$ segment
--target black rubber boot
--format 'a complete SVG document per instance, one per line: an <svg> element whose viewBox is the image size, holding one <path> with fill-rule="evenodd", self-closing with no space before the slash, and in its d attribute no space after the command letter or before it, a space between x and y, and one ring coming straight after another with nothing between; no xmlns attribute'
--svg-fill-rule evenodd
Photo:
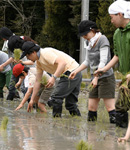
<svg viewBox="0 0 130 150"><path fill-rule="evenodd" d="M48 103L48 106L52 108L53 106L53 101L52 100L48 100L47 105Z"/></svg>
<svg viewBox="0 0 130 150"><path fill-rule="evenodd" d="M97 121L97 111L89 111L88 114L88 119L86 120L91 121Z"/></svg>
<svg viewBox="0 0 130 150"><path fill-rule="evenodd" d="M62 105L61 107L53 106L53 115L54 119L56 117L61 117L62 111Z"/></svg>
<svg viewBox="0 0 130 150"><path fill-rule="evenodd" d="M116 111L114 110L110 111L109 110L109 115L110 123L111 123L115 124L116 122Z"/></svg>
<svg viewBox="0 0 130 150"><path fill-rule="evenodd" d="M3 93L0 93L0 98L3 98Z"/></svg>
<svg viewBox="0 0 130 150"><path fill-rule="evenodd" d="M10 94L10 92L7 97L7 100L11 100L12 101L14 97L14 94Z"/></svg>
<svg viewBox="0 0 130 150"><path fill-rule="evenodd" d="M81 116L81 114L78 108L77 109L69 111L70 115L75 116Z"/></svg>
<svg viewBox="0 0 130 150"><path fill-rule="evenodd" d="M124 128L127 128L128 126L128 112L116 112L116 126Z"/></svg>
<svg viewBox="0 0 130 150"><path fill-rule="evenodd" d="M15 98L20 98L20 96L17 90L15 93L14 99Z"/></svg>

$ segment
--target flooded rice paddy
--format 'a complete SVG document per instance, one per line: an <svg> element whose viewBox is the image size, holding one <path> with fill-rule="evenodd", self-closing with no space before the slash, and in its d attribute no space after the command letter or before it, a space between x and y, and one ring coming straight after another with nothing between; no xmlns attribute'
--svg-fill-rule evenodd
<svg viewBox="0 0 130 150"><path fill-rule="evenodd" d="M5 115L9 119L7 127L7 130L0 130L0 150L76 150L76 146L79 141L83 140L89 144L92 144L94 150L130 150L130 142L124 143L117 143L117 138L124 135L127 129L118 128L113 124L109 124L109 117L107 112L104 106L104 104L101 100L98 110L98 119L96 123L92 122L87 122L87 113L88 93L84 89L80 94L79 99L79 103L78 103L80 111L81 111L82 117L71 117L66 109L63 110L62 118L53 118L51 114L52 110L50 108L46 107L48 110L47 114L41 113L35 111L31 113L27 113L26 108L27 110L27 103L21 110L17 111L13 111L20 102L21 101L14 101L0 100L0 123Z"/></svg>

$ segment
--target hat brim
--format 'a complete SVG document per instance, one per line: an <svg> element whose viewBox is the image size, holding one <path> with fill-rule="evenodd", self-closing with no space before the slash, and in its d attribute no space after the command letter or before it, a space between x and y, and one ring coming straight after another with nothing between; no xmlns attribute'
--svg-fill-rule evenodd
<svg viewBox="0 0 130 150"><path fill-rule="evenodd" d="M20 59L21 59L26 56L27 52L28 51L24 51L21 56Z"/></svg>
<svg viewBox="0 0 130 150"><path fill-rule="evenodd" d="M36 45L33 46L33 47L28 50L24 51L23 52L20 58L21 59L27 55L29 51L36 50L40 49L40 47Z"/></svg>
<svg viewBox="0 0 130 150"><path fill-rule="evenodd" d="M79 38L81 36L84 36L90 32L91 30L87 31L86 31L78 34Z"/></svg>

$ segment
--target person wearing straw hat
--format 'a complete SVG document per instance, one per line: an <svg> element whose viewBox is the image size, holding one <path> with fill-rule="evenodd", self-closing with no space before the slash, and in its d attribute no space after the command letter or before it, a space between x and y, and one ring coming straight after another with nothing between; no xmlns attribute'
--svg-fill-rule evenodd
<svg viewBox="0 0 130 150"><path fill-rule="evenodd" d="M123 0L118 0L114 2L109 6L108 11L110 15L111 19L111 23L117 28L115 32L113 37L114 45L114 56L110 62L103 68L96 71L95 70L95 75L101 75L111 68L112 67L119 62L119 68L120 72L124 75L128 74L129 71L130 73L130 2ZM116 126L123 127L121 128L126 128L128 125L128 111L130 107L130 101L129 103L130 95L126 95L125 92L123 94L122 88L119 92L115 107L116 107ZM130 74L126 76L127 83L129 83L130 79ZM129 92L129 89L128 90Z"/></svg>

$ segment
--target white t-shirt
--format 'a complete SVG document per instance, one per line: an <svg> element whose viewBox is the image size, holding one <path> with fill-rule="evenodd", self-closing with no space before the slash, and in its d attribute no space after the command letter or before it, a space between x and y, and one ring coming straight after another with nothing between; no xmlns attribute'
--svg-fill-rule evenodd
<svg viewBox="0 0 130 150"><path fill-rule="evenodd" d="M29 69L28 75L27 77L26 75L27 79L25 78L27 80L28 79L28 83L25 85L28 85L28 88L33 88L34 86L34 85L36 78L37 71L36 68L33 67ZM51 77L44 71L43 76L46 76L47 80ZM40 80L39 81L40 83ZM27 81L26 81L26 82L27 82Z"/></svg>

